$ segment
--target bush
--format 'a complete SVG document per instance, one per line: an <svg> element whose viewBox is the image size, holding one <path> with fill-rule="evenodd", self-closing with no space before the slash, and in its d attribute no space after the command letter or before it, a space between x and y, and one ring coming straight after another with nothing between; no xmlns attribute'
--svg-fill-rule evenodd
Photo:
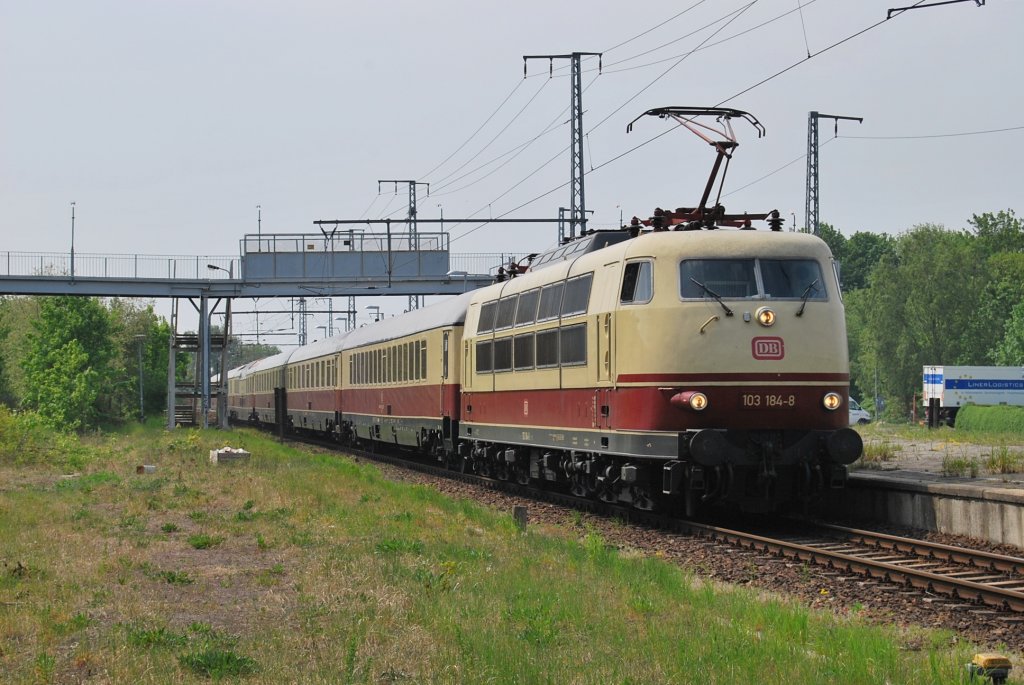
<svg viewBox="0 0 1024 685"><path fill-rule="evenodd" d="M46 456L51 438L50 431L41 417L34 412L15 412L0 404L0 463L32 463L40 461Z"/></svg>
<svg viewBox="0 0 1024 685"><path fill-rule="evenodd" d="M1024 434L1024 407L1004 406L981 406L969 405L961 408L957 414L955 426L958 430L992 433L1013 433Z"/></svg>

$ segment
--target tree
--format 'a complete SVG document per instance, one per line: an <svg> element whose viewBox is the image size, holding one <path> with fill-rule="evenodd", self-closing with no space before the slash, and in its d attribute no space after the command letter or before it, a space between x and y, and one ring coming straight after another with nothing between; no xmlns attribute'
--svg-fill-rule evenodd
<svg viewBox="0 0 1024 685"><path fill-rule="evenodd" d="M1014 306L1005 324L1004 337L995 348L992 355L993 362L1000 365L1019 366L1024 366L1024 301Z"/></svg>
<svg viewBox="0 0 1024 685"><path fill-rule="evenodd" d="M916 227L897 239L894 253L884 258L872 271L863 307L864 327L861 335L858 362L861 374L877 369L891 408L896 413L909 406L912 397L920 388L922 366L928 364L983 364L987 350L980 349L969 333L968 323L977 310L986 277L985 260L971 234L949 231L941 226L926 224ZM861 376L857 383L866 386L866 379Z"/></svg>
<svg viewBox="0 0 1024 685"><path fill-rule="evenodd" d="M988 212L978 215L973 215L968 222L987 254L991 255L1001 252L1024 252L1024 222L1016 216L1012 208L995 214Z"/></svg>
<svg viewBox="0 0 1024 685"><path fill-rule="evenodd" d="M99 397L110 392L113 379L111 364L116 352L111 336L111 319L108 311L97 298L59 296L39 299L39 318L33 321L27 339L27 353L22 363L26 384L24 405L39 411L41 415L57 428L72 430L93 425L99 414Z"/></svg>
<svg viewBox="0 0 1024 685"><path fill-rule="evenodd" d="M892 237L886 234L859 231L854 234L845 242L840 274L844 291L848 292L867 287L870 274L874 267L894 253L896 242Z"/></svg>
<svg viewBox="0 0 1024 685"><path fill-rule="evenodd" d="M843 261L845 257L847 240L838 229L827 223L821 222L819 225L819 235L826 243L829 247L833 257L837 261Z"/></svg>

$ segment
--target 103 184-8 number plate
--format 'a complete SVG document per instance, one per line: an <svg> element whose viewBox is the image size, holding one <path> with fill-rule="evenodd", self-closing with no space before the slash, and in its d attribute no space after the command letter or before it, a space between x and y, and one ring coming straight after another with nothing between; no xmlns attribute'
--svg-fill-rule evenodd
<svg viewBox="0 0 1024 685"><path fill-rule="evenodd" d="M747 409L791 409L797 407L797 400L796 395L792 394L770 393L742 393L740 396L740 407Z"/></svg>

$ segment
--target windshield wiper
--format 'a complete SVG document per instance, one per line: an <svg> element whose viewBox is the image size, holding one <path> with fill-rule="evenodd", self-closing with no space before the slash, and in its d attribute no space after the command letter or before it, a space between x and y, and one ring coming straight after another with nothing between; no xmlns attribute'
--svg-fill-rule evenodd
<svg viewBox="0 0 1024 685"><path fill-rule="evenodd" d="M816 292L818 291L817 287L818 279L816 279L810 284L809 284L802 295L802 302L801 306L796 314L797 317L801 317L804 312L806 305L811 293L812 289Z"/></svg>
<svg viewBox="0 0 1024 685"><path fill-rule="evenodd" d="M690 276L690 280L704 291L708 295L717 301L721 305L727 316L733 316L733 312L723 301L720 295L719 295L706 286L705 284L698 281Z"/></svg>

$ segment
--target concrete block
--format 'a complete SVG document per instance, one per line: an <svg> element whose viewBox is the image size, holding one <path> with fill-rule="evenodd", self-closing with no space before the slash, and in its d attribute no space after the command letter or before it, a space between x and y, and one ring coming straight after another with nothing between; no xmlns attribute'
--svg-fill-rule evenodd
<svg viewBox="0 0 1024 685"><path fill-rule="evenodd" d="M211 462L215 464L240 463L244 463L248 461L251 455L248 451L240 448L225 447L219 449L211 450L209 454Z"/></svg>

